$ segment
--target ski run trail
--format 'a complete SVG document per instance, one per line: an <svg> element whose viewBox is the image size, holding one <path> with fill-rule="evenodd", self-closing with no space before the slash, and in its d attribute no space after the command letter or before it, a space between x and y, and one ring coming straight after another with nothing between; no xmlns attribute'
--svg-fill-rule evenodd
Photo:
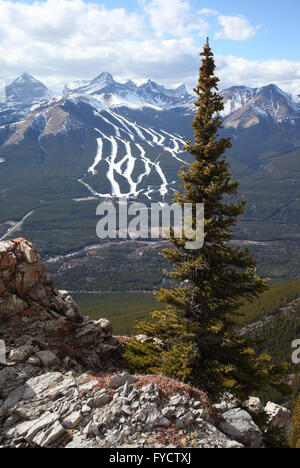
<svg viewBox="0 0 300 468"><path fill-rule="evenodd" d="M101 118L105 124L111 127L113 134L106 134L97 128L94 129L100 136L97 140L97 151L93 163L88 169L88 175L95 175L98 173L97 168L101 161L105 161L108 166L106 176L111 186L111 192L105 194L99 193L91 186L92 183L86 176L79 180L90 192L93 196L106 197L115 197L138 196L141 192L150 199L151 193L157 191L164 197L168 192L168 186L170 185L159 161L160 157L163 153L168 152L174 159L183 164L187 163L178 156L184 152L181 148L185 142L178 134L171 134L163 130L159 131L139 125L112 111L106 117L96 111L95 115ZM161 182L158 186L146 185L147 178L152 171L156 171L157 176ZM155 161L147 156L146 146L159 149L159 154ZM127 192L122 191L117 175L122 176L128 184L129 188ZM110 148L110 154L104 154L104 143L108 141ZM134 172L138 161L141 168L139 174L134 176ZM142 188L138 188L142 183Z"/></svg>

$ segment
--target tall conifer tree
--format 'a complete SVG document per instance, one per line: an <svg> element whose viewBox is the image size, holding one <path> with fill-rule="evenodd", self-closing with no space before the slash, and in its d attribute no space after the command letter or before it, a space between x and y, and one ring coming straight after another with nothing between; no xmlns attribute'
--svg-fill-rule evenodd
<svg viewBox="0 0 300 468"><path fill-rule="evenodd" d="M203 52L198 84L195 90L197 97L195 105L197 110L192 126L194 130L194 143L188 142L183 148L194 157L194 162L180 171L180 177L183 182L183 193L176 193L175 200L179 205L205 203L205 238L203 248L195 250L186 249L186 239L177 239L171 236L173 247L162 252L174 269L170 275L175 285L169 289L162 289L157 293L158 301L168 304L166 309L153 313L153 322L140 322L137 327L140 332L162 340L163 346L147 342L142 344L134 339L126 347L124 355L133 370L145 372L159 373L189 381L214 395L228 389L243 397L253 390L257 390L269 384L278 388L282 387L281 376L283 370L281 366L270 366L270 356L256 356L251 339L240 336L235 329L235 318L241 304L246 300L252 300L267 288L266 281L255 275L256 265L248 249L233 246L231 242L237 219L244 211L245 201L235 201L239 183L232 181L224 154L232 146L229 138L220 138L218 132L223 126L219 116L224 107L222 98L218 91L218 79L215 75L214 57L207 39Z"/></svg>

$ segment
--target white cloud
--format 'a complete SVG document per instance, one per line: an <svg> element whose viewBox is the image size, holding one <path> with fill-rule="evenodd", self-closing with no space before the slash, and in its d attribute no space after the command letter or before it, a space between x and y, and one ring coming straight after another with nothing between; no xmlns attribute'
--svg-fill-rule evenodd
<svg viewBox="0 0 300 468"><path fill-rule="evenodd" d="M241 15L235 16L231 16L219 15L218 20L223 29L219 32L215 34L215 39L227 39L237 41L241 41L248 40L254 37L256 33L257 28L253 27L245 17Z"/></svg>
<svg viewBox="0 0 300 468"><path fill-rule="evenodd" d="M145 30L144 24L140 16L134 13L129 14L122 8L109 10L96 4L90 3L86 3L82 0L50 0L34 2L32 5L21 2L13 2L10 0L0 0L0 9L1 19L0 28L2 39L13 39L17 33L17 39L28 35L32 38L36 38L38 41L47 43L50 41L57 44L61 43L79 34L88 42L96 40L101 41L109 39L117 41L126 35L126 37L139 37L144 34Z"/></svg>
<svg viewBox="0 0 300 468"><path fill-rule="evenodd" d="M250 61L243 58L231 56L216 56L217 72L221 80L221 86L224 88L235 85L246 85L252 87L260 87L273 83L287 92L300 92L300 61L275 60L261 61Z"/></svg>
<svg viewBox="0 0 300 468"><path fill-rule="evenodd" d="M94 3L86 3L82 0L53 0L37 1L31 4L9 0L0 0L0 73L8 82L24 71L28 71L51 87L62 85L68 80L92 78L103 71L107 71L121 78L141 79L150 77L168 86L176 85L185 82L191 90L196 84L200 60L199 53L204 41L198 34L205 33L208 26L201 18L218 15L218 11L207 9L194 14L188 1L172 0L154 0L144 6L151 9L159 8L158 18L151 17L151 10L148 14L156 34L147 25L147 17L134 13L129 13L123 8L109 9ZM220 85L224 88L236 84L243 84L251 86L261 86L274 82L285 90L300 91L300 62L276 61L256 62L232 56L217 57L218 73L222 80Z"/></svg>
<svg viewBox="0 0 300 468"><path fill-rule="evenodd" d="M109 60L109 57L113 51L112 59L117 52L119 45L122 41L138 41L146 35L146 27L142 18L137 13L129 13L123 8L109 10L94 3L86 3L82 0L55 0L37 1L31 5L21 2L17 2L0 0L0 69L2 74L13 76L25 69L29 70L40 75L48 74L53 75L76 72L90 60L94 60L94 68L97 69L97 61Z"/></svg>
<svg viewBox="0 0 300 468"><path fill-rule="evenodd" d="M178 33L173 39L149 33L144 18L136 13L129 13L123 8L109 10L94 3L86 3L82 0L48 0L27 4L10 0L0 0L0 74L8 81L25 70L55 88L67 80L90 78L103 71L108 71L116 75L131 78L140 78L149 77L166 82L181 80L197 69L199 46L187 31L204 25L197 18L186 25L190 16L188 3L175 0L172 6L174 13L167 25L166 31L172 30ZM168 15L170 1L162 3L162 14ZM179 18L181 12L186 17Z"/></svg>
<svg viewBox="0 0 300 468"><path fill-rule="evenodd" d="M181 37L187 35L189 32L194 31L201 35L205 35L210 25L202 18L201 14L192 12L189 0L153 0L149 2L144 2L144 10L149 16L151 25L158 36L166 34L176 35Z"/></svg>
<svg viewBox="0 0 300 468"><path fill-rule="evenodd" d="M209 8L204 8L200 10L199 9L198 14L208 16L216 16L221 14L218 11L218 10L213 9Z"/></svg>

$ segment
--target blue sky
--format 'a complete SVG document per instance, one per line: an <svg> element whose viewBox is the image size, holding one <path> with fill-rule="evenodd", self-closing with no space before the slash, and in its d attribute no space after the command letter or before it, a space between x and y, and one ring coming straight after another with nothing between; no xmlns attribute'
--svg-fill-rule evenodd
<svg viewBox="0 0 300 468"><path fill-rule="evenodd" d="M259 24L260 28L255 38L250 41L245 41L241 42L235 41L213 40L213 36L216 31L220 29L217 20L212 21L211 28L209 31L215 52L219 54L229 54L240 55L253 60L257 59L262 60L277 59L300 60L300 51L298 46L300 43L300 29L299 25L300 13L300 0L221 0L203 1L195 0L190 2L193 11L209 8L217 10L223 14L231 16L242 15L246 17L252 25L258 26ZM98 4L103 4L112 8L125 8L129 11L137 11L141 8L138 1L134 0L123 1L119 0L112 0L110 1L97 1ZM172 0L168 1L172 4Z"/></svg>
<svg viewBox="0 0 300 468"><path fill-rule="evenodd" d="M170 87L185 82L190 89L196 81L199 64L199 50L208 34L215 54L222 87L240 84L252 86L261 86L273 82L287 91L300 93L300 30L299 26L300 4L299 0L226 0L201 1L197 0L93 0L89 2L82 0L40 0L36 1L0 0L0 69L4 79L8 81L25 70L43 80L51 87L57 87L70 80L91 78L103 71L109 71L118 79L141 79L150 77Z"/></svg>

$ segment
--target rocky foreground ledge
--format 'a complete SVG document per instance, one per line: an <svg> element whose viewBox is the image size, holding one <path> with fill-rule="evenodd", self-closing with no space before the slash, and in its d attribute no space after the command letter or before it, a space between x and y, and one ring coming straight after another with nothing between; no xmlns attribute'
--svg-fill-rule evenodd
<svg viewBox="0 0 300 468"><path fill-rule="evenodd" d="M159 376L133 376L122 371L119 353L120 341L112 335L112 328L109 321L102 319L97 322L81 316L79 309L67 292L56 290L34 246L23 238L0 243L0 339L6 343L6 362L1 357L0 368L0 447L18 448L41 447L49 448L160 447L183 448L187 447L206 448L264 448L264 434L254 421L259 414L266 414L269 427L280 428L287 438L290 432L290 414L288 410L271 402L264 408L256 397L242 404L230 395L226 395L219 405L211 405L206 395L199 390L174 380Z"/></svg>

